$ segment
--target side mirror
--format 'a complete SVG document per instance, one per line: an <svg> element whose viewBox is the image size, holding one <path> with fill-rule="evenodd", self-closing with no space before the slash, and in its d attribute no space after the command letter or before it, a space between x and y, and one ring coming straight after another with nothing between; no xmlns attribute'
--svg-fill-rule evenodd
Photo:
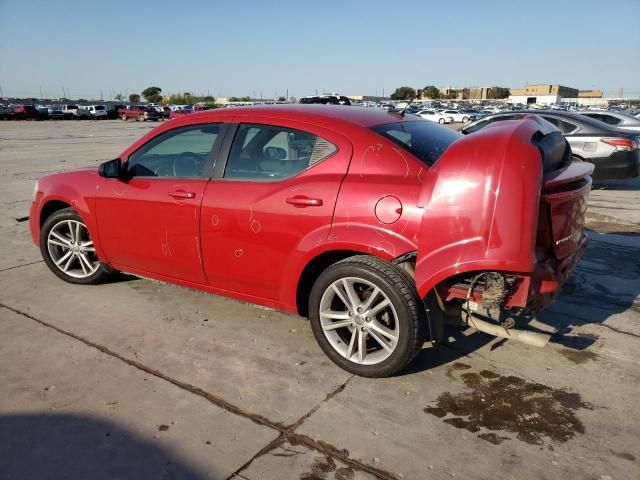
<svg viewBox="0 0 640 480"><path fill-rule="evenodd" d="M120 178L122 174L122 169L121 160L117 157L116 159L105 162L100 165L98 171L100 176L107 178Z"/></svg>

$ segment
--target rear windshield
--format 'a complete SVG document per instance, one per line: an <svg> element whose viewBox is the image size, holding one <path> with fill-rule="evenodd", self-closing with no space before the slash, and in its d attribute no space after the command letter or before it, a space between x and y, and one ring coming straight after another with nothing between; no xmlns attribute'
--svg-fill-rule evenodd
<svg viewBox="0 0 640 480"><path fill-rule="evenodd" d="M94 110L105 110L105 106L100 105L98 106L93 107L96 109Z"/></svg>
<svg viewBox="0 0 640 480"><path fill-rule="evenodd" d="M405 149L428 165L433 165L450 145L462 136L462 135L454 131L438 125L425 119L424 121L407 121L381 125L372 128L371 129Z"/></svg>

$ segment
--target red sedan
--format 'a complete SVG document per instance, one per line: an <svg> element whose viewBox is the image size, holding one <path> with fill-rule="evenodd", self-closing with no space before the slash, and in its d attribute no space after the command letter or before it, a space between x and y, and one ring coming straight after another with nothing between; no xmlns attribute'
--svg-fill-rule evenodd
<svg viewBox="0 0 640 480"><path fill-rule="evenodd" d="M100 282L116 270L166 281L308 316L314 334L322 350L340 367L362 376L388 376L407 366L426 341L441 342L445 315L455 315L460 323L493 334L543 346L546 336L514 328L513 317L534 312L554 298L586 246L583 224L592 167L585 163L571 163L571 152L558 129L536 116L497 123L467 137L412 115L355 108L298 105L211 110L187 115L154 129L113 160L101 165L44 177L36 184L30 218L31 234L53 274L77 285Z"/></svg>

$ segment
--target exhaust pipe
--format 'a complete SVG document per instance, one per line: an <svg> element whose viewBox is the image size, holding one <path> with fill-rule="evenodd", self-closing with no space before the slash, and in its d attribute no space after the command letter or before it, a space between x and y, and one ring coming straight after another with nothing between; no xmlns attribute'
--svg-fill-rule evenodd
<svg viewBox="0 0 640 480"><path fill-rule="evenodd" d="M499 325L493 324L480 319L471 314L463 313L463 318L468 325L477 330L500 338L511 339L533 346L541 348L545 346L549 342L551 335L527 330L511 329L507 329Z"/></svg>

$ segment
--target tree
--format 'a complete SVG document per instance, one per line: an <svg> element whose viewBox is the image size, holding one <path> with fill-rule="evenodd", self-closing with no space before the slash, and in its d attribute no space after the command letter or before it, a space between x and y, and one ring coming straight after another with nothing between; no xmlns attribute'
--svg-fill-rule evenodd
<svg viewBox="0 0 640 480"><path fill-rule="evenodd" d="M162 102L162 95L159 94L162 92L161 88L154 86L150 86L152 87L148 87L142 91L142 95L148 102L157 103Z"/></svg>
<svg viewBox="0 0 640 480"><path fill-rule="evenodd" d="M125 96L120 93L119 93L114 96L115 101L116 100L119 101L123 101Z"/></svg>
<svg viewBox="0 0 640 480"><path fill-rule="evenodd" d="M132 103L139 103L140 101L140 95L136 94L130 94L129 97L129 101Z"/></svg>
<svg viewBox="0 0 640 480"><path fill-rule="evenodd" d="M403 86L398 88L391 94L390 98L393 100L409 100L415 98L417 92L412 88L407 86Z"/></svg>
<svg viewBox="0 0 640 480"><path fill-rule="evenodd" d="M286 102L287 99L285 98L287 97L281 96L276 99L280 102Z"/></svg>
<svg viewBox="0 0 640 480"><path fill-rule="evenodd" d="M510 95L510 91L509 88L495 86L488 89L487 96L488 99L502 99L506 98Z"/></svg>
<svg viewBox="0 0 640 480"><path fill-rule="evenodd" d="M440 98L441 94L439 89L433 85L429 85L423 88L422 92L423 96L426 96L427 98L434 99Z"/></svg>

